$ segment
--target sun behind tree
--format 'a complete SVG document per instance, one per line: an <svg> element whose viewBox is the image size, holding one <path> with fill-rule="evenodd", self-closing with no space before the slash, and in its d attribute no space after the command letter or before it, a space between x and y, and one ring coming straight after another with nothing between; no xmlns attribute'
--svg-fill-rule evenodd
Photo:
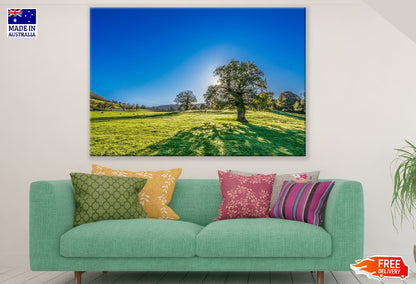
<svg viewBox="0 0 416 284"><path fill-rule="evenodd" d="M267 92L267 83L264 77L264 73L258 68L254 62L242 62L232 59L229 64L218 67L214 72L214 75L218 77L218 84L209 86L207 91L204 95L207 107L214 109L235 108L237 109L237 121L243 122L247 122L245 115L247 109L250 108L256 109L258 106L259 98L261 101L260 94L267 94L267 98L273 93Z"/></svg>

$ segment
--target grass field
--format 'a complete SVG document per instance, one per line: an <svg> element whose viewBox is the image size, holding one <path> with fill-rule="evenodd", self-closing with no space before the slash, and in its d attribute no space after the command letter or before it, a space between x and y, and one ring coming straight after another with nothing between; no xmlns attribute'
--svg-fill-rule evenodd
<svg viewBox="0 0 416 284"><path fill-rule="evenodd" d="M90 111L90 155L95 156L287 156L305 156L305 116L280 112L247 112L246 117L249 123L243 123L236 121L236 111L209 111L155 112L149 110L125 111Z"/></svg>

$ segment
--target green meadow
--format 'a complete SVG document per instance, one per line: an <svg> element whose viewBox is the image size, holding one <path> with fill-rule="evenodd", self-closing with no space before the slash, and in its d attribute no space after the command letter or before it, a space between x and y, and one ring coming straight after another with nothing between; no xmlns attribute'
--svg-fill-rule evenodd
<svg viewBox="0 0 416 284"><path fill-rule="evenodd" d="M197 110L166 112L157 112L144 109L133 111L112 110L108 111L90 111L90 155L95 156L305 156L305 115L274 111L270 112L254 112L250 111L246 112L247 123L237 122L236 117L236 111L201 111Z"/></svg>

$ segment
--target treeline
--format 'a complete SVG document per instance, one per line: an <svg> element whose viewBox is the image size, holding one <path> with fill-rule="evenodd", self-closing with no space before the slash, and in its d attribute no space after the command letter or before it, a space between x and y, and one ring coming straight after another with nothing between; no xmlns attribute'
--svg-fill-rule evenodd
<svg viewBox="0 0 416 284"><path fill-rule="evenodd" d="M177 95L174 101L176 105L176 109L173 105L168 105L163 108L154 107L147 107L144 105L123 103L115 100L109 101L104 99L90 98L90 110L93 111L118 110L127 111L136 111L140 109L148 109L153 111L200 110L230 110L234 109L233 105L224 104L219 101L212 103L208 102L202 103L198 103L196 98L192 91L188 90ZM274 110L304 114L306 113L306 97L304 92L298 95L286 90L285 92L281 93L277 99L274 98L272 92L263 92L258 95L253 97L251 103L247 104L247 108L254 111L270 111Z"/></svg>
<svg viewBox="0 0 416 284"><path fill-rule="evenodd" d="M250 103L245 104L247 108L254 111L269 111L276 110L286 112L290 112L302 114L306 114L306 94L302 93L298 95L290 91L286 91L281 93L277 99L274 98L274 94L271 92L261 92L256 96L252 96ZM209 95L205 95L205 103L196 104L197 100L192 91L188 90L182 92L177 95L174 101L176 103L177 109L182 111L189 110L230 110L235 109L234 105L225 102L221 100L215 100L211 102L210 101Z"/></svg>
<svg viewBox="0 0 416 284"><path fill-rule="evenodd" d="M278 99L274 101L274 102L273 106L275 110L286 112L293 112L303 114L307 113L306 112L306 94L304 93L299 94L301 95L297 95L289 91L288 91L281 93Z"/></svg>

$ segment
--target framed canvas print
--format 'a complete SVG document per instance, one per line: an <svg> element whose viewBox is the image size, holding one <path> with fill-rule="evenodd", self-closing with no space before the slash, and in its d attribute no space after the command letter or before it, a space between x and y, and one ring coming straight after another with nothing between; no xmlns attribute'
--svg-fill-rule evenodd
<svg viewBox="0 0 416 284"><path fill-rule="evenodd" d="M305 30L305 8L90 8L90 156L306 156Z"/></svg>

